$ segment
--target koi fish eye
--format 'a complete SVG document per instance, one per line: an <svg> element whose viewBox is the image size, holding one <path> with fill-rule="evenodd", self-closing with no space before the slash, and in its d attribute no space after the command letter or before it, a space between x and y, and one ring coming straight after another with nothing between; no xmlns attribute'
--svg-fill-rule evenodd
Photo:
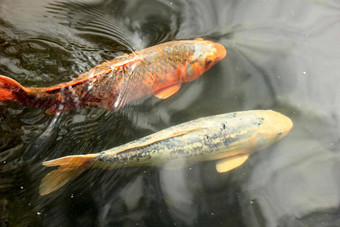
<svg viewBox="0 0 340 227"><path fill-rule="evenodd" d="M213 61L214 60L207 58L209 59L206 59L205 63L205 67L208 67L212 65Z"/></svg>
<svg viewBox="0 0 340 227"><path fill-rule="evenodd" d="M199 59L198 60L199 65L204 68L207 69L208 69L213 65L214 59L212 57L204 55L201 55Z"/></svg>
<svg viewBox="0 0 340 227"><path fill-rule="evenodd" d="M209 56L205 56L204 61L201 63L203 63L202 65L205 69L206 70L210 69L214 64L215 62L215 57L211 56L213 55L207 55Z"/></svg>

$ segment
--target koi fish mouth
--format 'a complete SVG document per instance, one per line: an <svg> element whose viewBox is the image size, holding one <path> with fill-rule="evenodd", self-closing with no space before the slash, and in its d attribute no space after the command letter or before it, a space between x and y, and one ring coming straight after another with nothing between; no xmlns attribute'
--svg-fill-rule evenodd
<svg viewBox="0 0 340 227"><path fill-rule="evenodd" d="M216 50L215 55L216 60L219 61L223 59L226 55L227 52L226 51L225 47L222 45L218 43L214 43L214 46Z"/></svg>

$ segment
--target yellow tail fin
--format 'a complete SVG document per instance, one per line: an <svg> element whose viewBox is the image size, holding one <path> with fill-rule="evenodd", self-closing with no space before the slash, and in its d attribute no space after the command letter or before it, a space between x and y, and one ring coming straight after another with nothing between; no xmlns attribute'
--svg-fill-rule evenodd
<svg viewBox="0 0 340 227"><path fill-rule="evenodd" d="M89 167L89 163L96 157L99 155L97 154L90 154L88 155L80 155L68 156L44 162L43 165L50 167L55 166L59 166L59 168L47 174L42 180L40 185L39 190L40 195L46 195L57 190L73 179L79 175Z"/></svg>

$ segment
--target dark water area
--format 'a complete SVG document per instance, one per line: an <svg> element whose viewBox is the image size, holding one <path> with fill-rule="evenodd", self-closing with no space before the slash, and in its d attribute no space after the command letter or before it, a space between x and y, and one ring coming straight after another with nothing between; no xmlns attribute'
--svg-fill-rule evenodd
<svg viewBox="0 0 340 227"><path fill-rule="evenodd" d="M202 1L51 1L1 0L0 5L0 74L8 76L27 86L48 86L68 81L106 60L170 40L193 39L199 37L222 43L228 51L227 57L198 79L182 86L178 93L164 101L151 96L138 100L119 110L112 112L97 108L78 109L55 115L48 115L43 110L14 103L0 102L0 226L247 226L251 227L274 226L340 226L340 58L340 2L336 0L272 0L234 1L230 0ZM168 127L204 116L252 109L273 109L281 112L293 119L294 127L287 137L270 147L251 156L244 165L223 175L216 172L214 162L199 163L193 166L172 171L154 167L109 170L91 169L56 192L42 197L38 192L41 179L50 169L42 166L42 162L67 155L96 153L139 138Z"/></svg>

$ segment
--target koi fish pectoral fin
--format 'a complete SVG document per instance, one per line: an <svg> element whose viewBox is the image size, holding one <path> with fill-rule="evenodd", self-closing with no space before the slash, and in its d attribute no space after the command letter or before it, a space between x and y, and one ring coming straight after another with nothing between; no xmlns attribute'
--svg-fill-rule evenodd
<svg viewBox="0 0 340 227"><path fill-rule="evenodd" d="M173 95L180 89L181 85L182 84L176 84L161 90L155 93L155 96L160 99L165 99Z"/></svg>
<svg viewBox="0 0 340 227"><path fill-rule="evenodd" d="M227 172L240 166L248 159L249 155L247 154L242 154L244 155L239 155L232 157L225 158L218 161L217 160L216 167L216 171L220 173Z"/></svg>

